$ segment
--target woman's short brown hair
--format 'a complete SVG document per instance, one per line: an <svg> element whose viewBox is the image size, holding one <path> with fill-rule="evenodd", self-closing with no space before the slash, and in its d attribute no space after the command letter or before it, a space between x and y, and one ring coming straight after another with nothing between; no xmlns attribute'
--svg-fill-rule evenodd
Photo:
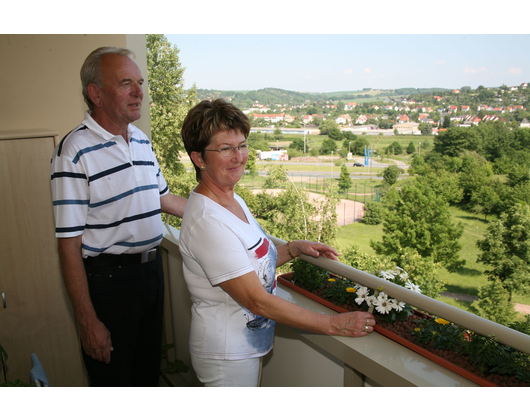
<svg viewBox="0 0 530 420"><path fill-rule="evenodd" d="M247 138L250 131L250 123L248 118L239 108L223 99L217 99L213 101L206 100L202 101L191 109L185 119L181 131L182 139L186 150L191 159L191 152L199 152L204 159L204 151L210 143L212 136L221 131L238 131ZM200 170L192 160L196 173L196 179L200 182Z"/></svg>

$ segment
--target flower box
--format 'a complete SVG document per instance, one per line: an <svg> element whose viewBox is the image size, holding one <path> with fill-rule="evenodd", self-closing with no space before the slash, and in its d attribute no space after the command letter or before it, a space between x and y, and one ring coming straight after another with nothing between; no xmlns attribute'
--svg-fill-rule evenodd
<svg viewBox="0 0 530 420"><path fill-rule="evenodd" d="M419 311L413 309L413 313L409 318L409 327L403 326L403 321L396 321L392 324L385 323L378 314L374 313L377 323L374 330L379 333L440 365L483 387L508 386L527 386L527 383L521 383L510 378L503 378L498 375L492 375L485 377L477 368L473 366L467 361L467 357L463 357L456 352L442 351L432 348L426 348L421 345L415 343L410 340L411 336L405 331L411 328L410 323L416 320L429 320L434 322L434 317ZM292 282L293 272L277 276L277 280L283 285L339 313L355 310L361 310L350 307L339 306L308 290ZM447 361L448 358L453 361Z"/></svg>

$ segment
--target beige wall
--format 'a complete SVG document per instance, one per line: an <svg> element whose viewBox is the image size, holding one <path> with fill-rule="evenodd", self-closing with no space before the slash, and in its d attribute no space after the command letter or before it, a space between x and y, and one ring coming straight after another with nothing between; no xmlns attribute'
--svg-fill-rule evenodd
<svg viewBox="0 0 530 420"><path fill-rule="evenodd" d="M147 71L145 41L145 35L8 35L0 34L0 131L14 130L43 129L57 131L60 139L80 123L87 108L82 97L79 71L84 60L89 53L100 46L115 46L131 48L136 54L136 61L140 68L145 79L147 79ZM150 136L150 129L147 84L145 86L142 118L135 124Z"/></svg>

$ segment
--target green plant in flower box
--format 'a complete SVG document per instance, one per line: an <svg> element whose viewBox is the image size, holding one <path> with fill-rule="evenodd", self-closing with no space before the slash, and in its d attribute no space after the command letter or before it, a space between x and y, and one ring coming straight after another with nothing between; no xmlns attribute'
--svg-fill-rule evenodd
<svg viewBox="0 0 530 420"><path fill-rule="evenodd" d="M320 290L324 288L330 276L329 271L299 259L295 259L292 264L293 271L292 282L307 289L308 291L313 292L316 290Z"/></svg>
<svg viewBox="0 0 530 420"><path fill-rule="evenodd" d="M347 304L351 304L349 299L350 297L346 291L346 289L352 285L351 281L337 276L330 276L327 280L327 287L322 288L322 297L327 300L339 306Z"/></svg>
<svg viewBox="0 0 530 420"><path fill-rule="evenodd" d="M498 342L494 336L485 337L473 332L469 332L469 341L467 342L465 350L468 355L470 362L475 364L484 372L488 374L498 374L512 376L521 381L530 383L530 355L520 352Z"/></svg>
<svg viewBox="0 0 530 420"><path fill-rule="evenodd" d="M465 337L465 331L460 327L451 323L448 321L441 318L433 319L424 319L416 320L418 327L414 329L411 333L415 338L415 340L427 347L432 343L434 348L442 350L451 350L458 351L462 349L466 340Z"/></svg>

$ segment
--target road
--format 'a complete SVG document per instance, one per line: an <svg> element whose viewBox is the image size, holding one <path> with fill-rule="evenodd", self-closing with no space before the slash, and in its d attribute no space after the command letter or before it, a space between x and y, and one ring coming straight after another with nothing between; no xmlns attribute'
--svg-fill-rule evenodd
<svg viewBox="0 0 530 420"><path fill-rule="evenodd" d="M299 177L308 177L335 178L340 177L340 167L335 165L335 163L330 161L323 162L287 161L257 161L256 165L268 165L272 164L279 165L283 165L290 176ZM411 166L399 161L392 160L393 163L382 163L374 161L370 166L366 166L362 168L357 168L357 171L350 175L350 179L383 179L376 175L387 167L393 164L397 165L401 169L407 170ZM316 166L317 170L299 171L293 171L289 170L289 166ZM364 158L358 157L352 161L346 163L346 167L353 167L353 162L364 163ZM258 170L258 174L263 176L268 174L268 170ZM400 175L400 179L409 175L405 173Z"/></svg>
<svg viewBox="0 0 530 420"><path fill-rule="evenodd" d="M297 178L301 177L308 178L329 178L338 179L340 176L340 169L331 172L330 170L326 171L291 171L287 170L288 176ZM368 171L365 175L357 175L353 174L349 176L352 179L384 179L378 175L374 170L372 177ZM258 172L259 175L264 176L268 175L268 170L263 170ZM407 176L405 175L401 175L400 177Z"/></svg>

